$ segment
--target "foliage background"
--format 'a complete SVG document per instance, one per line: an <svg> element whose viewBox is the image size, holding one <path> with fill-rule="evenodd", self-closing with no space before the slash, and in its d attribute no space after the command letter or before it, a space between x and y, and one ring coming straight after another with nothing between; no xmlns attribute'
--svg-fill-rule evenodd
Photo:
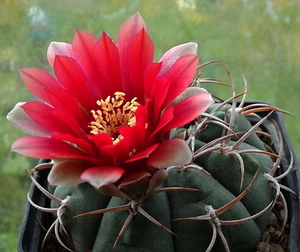
<svg viewBox="0 0 300 252"><path fill-rule="evenodd" d="M50 70L46 58L46 51L51 40L71 42L75 29L82 29L99 36L104 29L115 40L120 23L138 10L147 23L152 38L156 46L156 56L157 60L168 49L178 44L191 41L198 42L202 62L221 59L228 68L235 79L238 91L243 92L242 72L246 77L249 87L248 100L259 100L267 102L293 113L296 117L284 116L296 153L300 152L300 137L297 124L300 116L299 84L300 76L300 34L298 29L300 22L300 2L296 0L169 0L100 0L21 0L17 1L1 0L0 7L0 155L0 251L7 252L16 251L16 243L26 201L26 194L30 185L27 170L33 167L38 161L10 152L11 142L24 135L4 118L17 102L35 98L23 86L19 76L19 69L34 66ZM228 78L220 65L216 64L205 68L204 77L217 78L229 82ZM204 87L221 98L227 98L232 94L228 88L210 85Z"/></svg>

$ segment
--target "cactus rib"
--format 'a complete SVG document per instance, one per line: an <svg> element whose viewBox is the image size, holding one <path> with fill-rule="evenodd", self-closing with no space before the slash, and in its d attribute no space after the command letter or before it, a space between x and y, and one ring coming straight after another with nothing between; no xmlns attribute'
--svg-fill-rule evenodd
<svg viewBox="0 0 300 252"><path fill-rule="evenodd" d="M222 232L221 227L223 225L234 225L242 223L247 221L252 220L259 216L269 209L273 205L274 199L263 209L257 213L251 216L242 219L236 220L220 220L218 216L223 213L229 209L238 202L246 195L253 185L257 176L258 172L257 170L255 174L250 183L242 193L234 199L228 203L216 210L214 209L212 205L205 205L205 209L208 213L205 215L193 217L187 217L174 219L173 221L194 220L208 220L213 228L213 233L211 241L206 251L206 252L210 252L216 240L216 234L218 233L222 241L226 251L230 252L228 244Z"/></svg>

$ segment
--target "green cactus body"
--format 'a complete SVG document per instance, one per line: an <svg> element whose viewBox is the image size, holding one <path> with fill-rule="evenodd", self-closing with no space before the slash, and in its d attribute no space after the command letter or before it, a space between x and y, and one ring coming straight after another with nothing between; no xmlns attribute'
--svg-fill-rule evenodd
<svg viewBox="0 0 300 252"><path fill-rule="evenodd" d="M156 220L176 234L176 236L157 226L139 212L133 217L117 244L114 252L180 252L184 251L199 252L206 251L213 235L213 230L209 220L176 220L174 219L202 216L207 214L206 206L211 206L217 210L236 198L253 180L257 172L257 177L247 194L238 202L217 217L222 221L237 220L252 216L266 208L272 201L274 194L270 185L264 175L273 167L273 161L268 155L259 153L245 153L241 154L244 164L244 179L241 189L241 164L236 156L231 156L221 151L212 151L197 158L194 162L205 169L210 175L198 169L191 168L183 170L177 169L170 170L168 177L159 187L182 187L198 189L200 191L177 190L157 193L146 198L141 205L142 209ZM129 202L125 199L101 195L88 184L84 183L73 187L59 186L53 188L53 194L60 199L70 197L63 219L64 225L69 235L71 242L65 243L76 251L84 251L82 245L91 251L98 252L113 251L113 245L129 214L128 210L110 212L73 218L74 216L91 211L125 205ZM221 229L232 252L242 252L252 251L260 240L262 234L266 228L269 217L268 211L253 220L233 225L222 225ZM215 124L208 124L197 138L195 145L196 150L212 140L222 136L222 127ZM263 144L253 132L239 147L238 150L259 149L264 150ZM248 131L252 126L244 116L236 114L233 131L238 132ZM219 235L211 251L226 251ZM228 109L224 108L215 115L223 120L224 116L230 118ZM232 145L237 141L237 137L233 137L228 144ZM52 207L58 207L57 203L52 202ZM64 236L64 241L69 239Z"/></svg>

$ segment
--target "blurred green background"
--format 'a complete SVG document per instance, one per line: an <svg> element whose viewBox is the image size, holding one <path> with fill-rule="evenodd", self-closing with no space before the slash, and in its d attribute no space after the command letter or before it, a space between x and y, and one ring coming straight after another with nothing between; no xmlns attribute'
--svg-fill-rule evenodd
<svg viewBox="0 0 300 252"><path fill-rule="evenodd" d="M23 85L19 76L19 69L33 66L50 70L46 58L46 50L51 41L71 42L75 29L82 29L99 36L104 29L115 40L119 25L132 14L139 11L148 25L150 35L154 41L156 48L156 59L160 58L165 51L178 44L191 41L198 42L201 56L201 63L212 60L222 60L234 77L239 92L243 92L243 81L241 73L246 76L249 87L248 100L259 100L268 102L294 114L296 118L285 116L285 121L296 153L300 152L300 137L298 130L300 100L299 96L300 66L300 2L295 0L142 0L21 0L0 0L0 149L0 252L16 251L16 243L26 201L26 194L30 185L27 170L32 168L38 161L10 152L11 143L23 134L6 120L5 116L17 102L29 100L33 98ZM204 77L217 78L229 83L228 78L220 65L216 64L204 69ZM208 90L221 98L227 99L231 94L231 89L213 85L205 85Z"/></svg>

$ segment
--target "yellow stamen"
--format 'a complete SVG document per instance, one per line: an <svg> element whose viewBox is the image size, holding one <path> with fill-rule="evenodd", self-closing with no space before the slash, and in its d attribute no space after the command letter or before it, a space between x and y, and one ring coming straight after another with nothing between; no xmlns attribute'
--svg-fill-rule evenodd
<svg viewBox="0 0 300 252"><path fill-rule="evenodd" d="M137 152L135 148L134 147L130 153L129 151L129 155L132 159L136 154Z"/></svg>
<svg viewBox="0 0 300 252"><path fill-rule="evenodd" d="M108 96L105 100L102 99L97 101L97 105L100 107L99 110L92 110L91 112L95 121L93 121L89 124L89 128L91 128L90 133L96 135L100 133L105 133L110 135L115 144L121 140L122 136L118 132L119 128L124 125L133 126L136 124L136 120L135 113L140 104L136 101L136 97L129 101L124 104L125 100L125 93L121 92L115 92L113 97Z"/></svg>

